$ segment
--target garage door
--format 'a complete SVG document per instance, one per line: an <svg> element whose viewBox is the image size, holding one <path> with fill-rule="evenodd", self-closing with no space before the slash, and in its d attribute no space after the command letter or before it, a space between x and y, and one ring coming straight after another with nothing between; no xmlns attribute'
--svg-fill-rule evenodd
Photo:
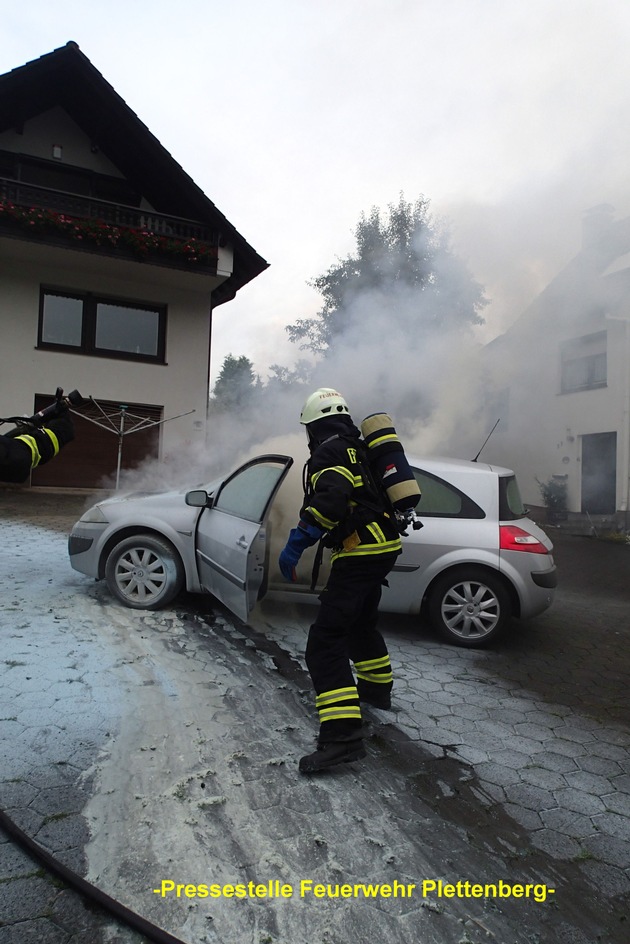
<svg viewBox="0 0 630 944"><path fill-rule="evenodd" d="M79 415L73 414L75 429L75 440L62 449L57 458L32 472L32 485L45 486L87 488L112 487L115 480L119 451L119 443L122 443L121 460L121 469L129 469L137 466L145 459L158 456L161 425L153 425L163 419L163 406L98 400L81 407ZM54 396L37 394L35 398L34 411L41 410L52 402Z"/></svg>

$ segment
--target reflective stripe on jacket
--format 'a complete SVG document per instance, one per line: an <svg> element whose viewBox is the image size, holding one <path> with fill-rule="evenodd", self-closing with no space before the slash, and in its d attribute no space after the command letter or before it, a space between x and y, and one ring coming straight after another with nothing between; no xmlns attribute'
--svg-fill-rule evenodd
<svg viewBox="0 0 630 944"><path fill-rule="evenodd" d="M383 509L379 498L374 493L365 478L358 447L350 437L335 436L318 445L308 463L309 487L301 515L304 519L321 527L329 533L333 548L331 558L369 556L400 552L402 546L397 526L388 513Z"/></svg>
<svg viewBox="0 0 630 944"><path fill-rule="evenodd" d="M39 448L48 446L48 442L45 440L38 442L35 434L29 434L25 433L14 437L17 440L21 440L28 446L31 451L32 457L31 468L36 468L42 460L42 454ZM56 435L51 429L45 427L37 431L38 436L45 433L52 448L52 455L45 455L45 462L54 457L59 453L60 447L59 441ZM51 450L45 449L46 454Z"/></svg>

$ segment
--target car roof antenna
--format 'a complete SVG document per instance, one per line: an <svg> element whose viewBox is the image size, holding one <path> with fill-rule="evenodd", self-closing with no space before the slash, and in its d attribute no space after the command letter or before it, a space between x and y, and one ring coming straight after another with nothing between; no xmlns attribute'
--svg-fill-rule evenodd
<svg viewBox="0 0 630 944"><path fill-rule="evenodd" d="M482 445L478 452L472 461L476 463L478 459L485 446L489 440L500 421L500 417L494 425Z"/></svg>

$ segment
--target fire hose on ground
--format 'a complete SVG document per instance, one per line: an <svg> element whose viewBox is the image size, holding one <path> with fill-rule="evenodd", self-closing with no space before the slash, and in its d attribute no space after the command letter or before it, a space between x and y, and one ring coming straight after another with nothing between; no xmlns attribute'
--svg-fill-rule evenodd
<svg viewBox="0 0 630 944"><path fill-rule="evenodd" d="M156 944L187 944L181 940L153 924L101 890L59 861L49 852L27 835L4 811L0 809L0 827L22 848L33 858L42 863L47 870L55 874L68 886L72 888L82 896L94 902L132 929L137 931Z"/></svg>

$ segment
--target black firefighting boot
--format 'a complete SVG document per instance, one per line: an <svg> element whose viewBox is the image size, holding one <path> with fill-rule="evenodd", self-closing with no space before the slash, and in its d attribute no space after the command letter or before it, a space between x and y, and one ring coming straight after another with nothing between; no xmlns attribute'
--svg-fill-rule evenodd
<svg viewBox="0 0 630 944"><path fill-rule="evenodd" d="M340 764L357 760L366 756L360 731L349 736L344 740L340 740L324 742L319 739L316 751L301 758L299 762L299 771L305 774L316 773Z"/></svg>

